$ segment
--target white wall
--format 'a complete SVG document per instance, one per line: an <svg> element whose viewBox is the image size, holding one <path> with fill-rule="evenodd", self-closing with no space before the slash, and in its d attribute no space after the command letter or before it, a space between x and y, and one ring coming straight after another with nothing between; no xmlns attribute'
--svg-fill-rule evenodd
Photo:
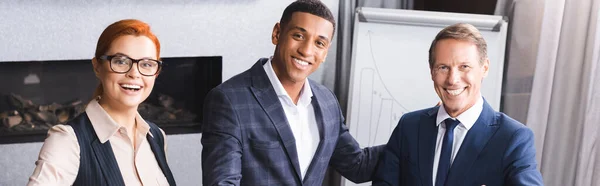
<svg viewBox="0 0 600 186"><path fill-rule="evenodd" d="M149 23L161 42L162 57L197 56L223 56L223 79L225 80L249 68L258 58L272 55L274 48L270 41L270 35L274 24L279 20L282 13L291 0L186 0L179 1L171 0L130 0L123 4L115 1L37 0L24 1L12 0L2 0L0 4L0 61L54 60L69 59L89 59L94 55L97 39L105 27L118 20L128 18L135 18ZM168 161L179 185L201 185L200 155L201 151L200 134L168 135ZM25 185L34 168L34 164L42 143L14 144L0 145L0 185ZM335 45L332 45L326 62L310 77L333 88L335 63ZM334 15L338 14L338 0L323 0L331 9Z"/></svg>

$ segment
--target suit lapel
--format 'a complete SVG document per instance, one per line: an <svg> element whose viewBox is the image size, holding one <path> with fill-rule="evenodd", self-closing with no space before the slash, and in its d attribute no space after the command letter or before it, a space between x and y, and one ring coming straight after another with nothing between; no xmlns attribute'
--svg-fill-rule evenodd
<svg viewBox="0 0 600 186"><path fill-rule="evenodd" d="M320 139L317 149L312 159L306 174L304 180L310 180L308 176L311 176L314 171L317 161L322 155L322 151L326 136L329 132L330 129L325 125L324 120L324 113L325 109L322 105L324 104L319 104L319 100L325 101L326 99L322 92L316 89L313 82L311 82L311 89L313 93L313 97L311 103L314 109L317 126L319 131Z"/></svg>
<svg viewBox="0 0 600 186"><path fill-rule="evenodd" d="M488 103L484 101L483 110L479 117L473 126L468 132L453 162L449 172L447 183L451 185L462 185L462 182L465 178L467 172L476 160L479 154L493 135L498 129L497 121L495 117L495 112Z"/></svg>
<svg viewBox="0 0 600 186"><path fill-rule="evenodd" d="M427 112L421 116L419 124L418 139L418 163L420 172L421 180L422 185L433 185L432 179L433 165L433 161L435 153L435 147L438 129L436 125L436 118L437 112L439 107L434 107Z"/></svg>
<svg viewBox="0 0 600 186"><path fill-rule="evenodd" d="M296 173L297 179L301 181L298 157L294 137L286 117L285 113L276 93L268 78L263 68L263 64L267 62L268 59L264 58L258 61L251 69L252 79L252 85L251 90L257 100L271 121L274 127L279 134L279 138L284 145L284 148L288 157L292 164Z"/></svg>
<svg viewBox="0 0 600 186"><path fill-rule="evenodd" d="M104 177L108 184L106 185L125 185L121 173L111 146L110 141L108 141L103 144L98 140L94 140L91 145Z"/></svg>
<svg viewBox="0 0 600 186"><path fill-rule="evenodd" d="M320 104L321 100L321 103L325 103L327 100L326 96L323 93L323 91L320 91L314 86L315 82L310 82L311 88L313 95L311 103L314 109L316 121L318 126L319 133L321 142L326 138L330 128L326 127L324 126L326 126L324 118L327 117L334 117L336 116L325 115L324 111L328 110L322 105L326 105L325 104ZM319 147L322 146L320 142Z"/></svg>

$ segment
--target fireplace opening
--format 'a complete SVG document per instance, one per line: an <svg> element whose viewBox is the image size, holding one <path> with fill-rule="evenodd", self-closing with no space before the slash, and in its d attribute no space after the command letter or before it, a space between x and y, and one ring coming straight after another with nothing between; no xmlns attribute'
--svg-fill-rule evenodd
<svg viewBox="0 0 600 186"><path fill-rule="evenodd" d="M60 61L34 61L0 62L0 144L30 142L39 142L45 139L48 129L57 124L63 124L85 111L86 104L92 99L92 95L98 82L93 72L91 60L62 60ZM152 92L148 98L139 106L138 111L143 118L155 123L168 134L198 133L201 131L202 109L204 98L208 92L222 82L222 57L218 56L200 57L180 57L162 58L164 65L156 81Z"/></svg>

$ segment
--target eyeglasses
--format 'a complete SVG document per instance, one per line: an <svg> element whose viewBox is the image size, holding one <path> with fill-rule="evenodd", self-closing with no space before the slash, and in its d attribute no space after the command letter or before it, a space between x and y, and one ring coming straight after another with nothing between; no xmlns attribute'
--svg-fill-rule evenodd
<svg viewBox="0 0 600 186"><path fill-rule="evenodd" d="M110 67L113 72L122 74L126 73L130 71L133 65L133 63L137 63L138 70L141 75L148 76L152 76L157 74L162 66L162 61L151 59L133 59L125 55L118 54L116 55L104 55L99 58L110 62Z"/></svg>

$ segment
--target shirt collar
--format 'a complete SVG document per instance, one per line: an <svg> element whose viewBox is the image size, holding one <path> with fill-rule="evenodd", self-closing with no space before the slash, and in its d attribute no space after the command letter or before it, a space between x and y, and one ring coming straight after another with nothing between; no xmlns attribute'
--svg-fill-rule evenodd
<svg viewBox="0 0 600 186"><path fill-rule="evenodd" d="M480 96L479 98L473 106L461 114L454 119L458 119L460 123L459 126L463 126L464 127L468 130L474 125L482 111L483 107L483 98ZM444 120L448 118L452 118L447 112L445 109L443 105L439 107L436 119L436 126L439 126Z"/></svg>
<svg viewBox="0 0 600 186"><path fill-rule="evenodd" d="M96 99L94 99L88 104L85 111L95 131L97 136L101 143L104 143L109 140L110 137L117 133L120 128L124 128L115 122L105 110L101 107ZM143 118L137 113L136 117L137 127L136 129L138 133L149 134L149 126ZM151 133L150 134L153 137Z"/></svg>
<svg viewBox="0 0 600 186"><path fill-rule="evenodd" d="M145 119L143 119L139 113L139 111L136 115L137 129L138 133L140 133L146 135L150 135L153 139L154 137L150 131L150 127L148 123L147 123Z"/></svg>
<svg viewBox="0 0 600 186"><path fill-rule="evenodd" d="M291 98L277 77L272 66L272 56L263 66L264 69L278 97L284 96L285 97L291 101ZM305 105L305 106L311 103L313 94L309 83L308 79L306 79L302 89L299 96L298 105Z"/></svg>

